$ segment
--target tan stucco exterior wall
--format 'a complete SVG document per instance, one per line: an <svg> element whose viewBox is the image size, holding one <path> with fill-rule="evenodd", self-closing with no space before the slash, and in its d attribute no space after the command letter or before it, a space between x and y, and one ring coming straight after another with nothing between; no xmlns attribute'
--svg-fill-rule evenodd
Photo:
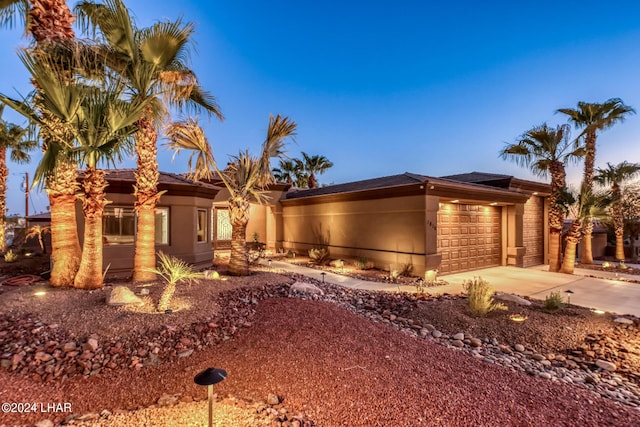
<svg viewBox="0 0 640 427"><path fill-rule="evenodd" d="M410 196L368 200L340 201L314 204L296 205L285 204L282 212L283 232L282 244L285 249L306 253L310 248L327 246L332 258L347 258L366 257L380 268L387 269L400 269L403 265L412 263L415 273L423 274L425 269L426 246L435 253L436 242L434 237L425 237L428 233L426 228L425 211L426 200L424 195ZM432 224L436 223L437 210L430 209Z"/></svg>
<svg viewBox="0 0 640 427"><path fill-rule="evenodd" d="M163 195L157 207L169 207L169 245L156 245L156 251L161 251L179 258L198 267L209 265L214 257L210 238L210 221L207 221L207 240L203 242L196 242L197 209L207 209L207 219L211 214L211 200L192 196L175 196ZM133 268L134 250L134 244L124 244L120 245L104 245L103 250L103 265L105 269L109 266L108 274L112 276L130 274ZM134 199L133 195L108 193L106 198L111 201L113 206L133 207ZM78 203L77 207L78 229L81 245L83 240L84 224L81 208Z"/></svg>

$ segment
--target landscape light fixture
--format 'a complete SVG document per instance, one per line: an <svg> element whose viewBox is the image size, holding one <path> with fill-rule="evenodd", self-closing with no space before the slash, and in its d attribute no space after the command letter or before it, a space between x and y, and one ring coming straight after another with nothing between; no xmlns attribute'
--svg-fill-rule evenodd
<svg viewBox="0 0 640 427"><path fill-rule="evenodd" d="M272 266L272 259L268 259L268 267L271 268Z"/></svg>
<svg viewBox="0 0 640 427"><path fill-rule="evenodd" d="M199 385L206 386L208 387L208 403L209 407L208 416L208 426L212 427L213 407L213 385L214 385L225 380L227 376L227 372L225 370L217 368L208 368L197 374L194 378L194 382Z"/></svg>
<svg viewBox="0 0 640 427"><path fill-rule="evenodd" d="M570 297L574 292L571 290L566 290L565 292L567 295L567 305L571 305L570 301Z"/></svg>
<svg viewBox="0 0 640 427"><path fill-rule="evenodd" d="M325 280L326 272L323 271L321 274L322 278L322 283L325 283Z"/></svg>

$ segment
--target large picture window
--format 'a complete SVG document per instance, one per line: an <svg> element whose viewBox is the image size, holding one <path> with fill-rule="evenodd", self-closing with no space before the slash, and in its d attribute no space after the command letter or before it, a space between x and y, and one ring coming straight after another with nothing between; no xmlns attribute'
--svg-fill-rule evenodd
<svg viewBox="0 0 640 427"><path fill-rule="evenodd" d="M107 245L133 245L135 240L135 220L136 218L134 209L131 207L106 206L103 215L103 243ZM155 219L155 244L169 244L169 208L165 207L156 208Z"/></svg>

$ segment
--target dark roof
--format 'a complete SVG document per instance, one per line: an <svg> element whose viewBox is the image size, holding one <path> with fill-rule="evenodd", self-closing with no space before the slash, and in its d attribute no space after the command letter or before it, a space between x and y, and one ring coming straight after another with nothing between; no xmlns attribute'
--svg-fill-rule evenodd
<svg viewBox="0 0 640 427"><path fill-rule="evenodd" d="M510 180L513 176L508 175L479 172L474 171L469 173L450 175L446 176L442 176L441 178L448 179L461 182L478 183L489 182L493 181L506 180Z"/></svg>
<svg viewBox="0 0 640 427"><path fill-rule="evenodd" d="M40 213L32 215L31 215L27 218L29 221L38 222L50 222L51 218L51 213L49 212L42 212L44 213Z"/></svg>
<svg viewBox="0 0 640 427"><path fill-rule="evenodd" d="M167 191L169 195L196 196L213 199L220 190L220 187L207 183L194 181L181 175L167 172L159 172L158 191ZM106 193L133 194L133 187L135 183L135 169L115 169L111 170L105 170L107 180L109 185L106 189Z"/></svg>
<svg viewBox="0 0 640 427"><path fill-rule="evenodd" d="M436 178L423 175L406 172L401 174L323 187L315 189L298 190L292 189L285 195L285 200L331 195L343 194L395 188L406 188L414 184L429 184L429 192L433 194L454 195L455 198L465 198L464 194L485 197L494 196L512 198L530 195L532 191L544 191L547 185L533 182L520 180L508 175L490 174L478 172ZM528 187L532 187L531 192Z"/></svg>
<svg viewBox="0 0 640 427"><path fill-rule="evenodd" d="M426 177L409 173L395 175L352 182L341 184L327 186L314 189L297 190L293 189L286 194L286 199L290 199L315 196L367 190L407 185L425 182Z"/></svg>

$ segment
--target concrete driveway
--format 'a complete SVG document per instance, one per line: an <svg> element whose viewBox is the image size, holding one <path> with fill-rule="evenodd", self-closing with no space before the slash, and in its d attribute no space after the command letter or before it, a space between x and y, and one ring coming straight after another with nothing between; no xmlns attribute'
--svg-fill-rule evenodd
<svg viewBox="0 0 640 427"><path fill-rule="evenodd" d="M565 291L570 290L574 292L570 297L570 303L586 307L598 309L623 315L628 314L640 317L640 284L616 280L615 273L601 273L596 271L576 269L576 274L572 275L545 271L549 266L541 266L533 268L496 267L462 273L440 276L450 284L442 287L429 288L428 292L432 294L449 293L460 293L463 281L477 276L489 282L495 291L511 293L542 300L552 292L560 292L566 300L567 295ZM610 276L610 278L601 278L585 277L591 274Z"/></svg>

